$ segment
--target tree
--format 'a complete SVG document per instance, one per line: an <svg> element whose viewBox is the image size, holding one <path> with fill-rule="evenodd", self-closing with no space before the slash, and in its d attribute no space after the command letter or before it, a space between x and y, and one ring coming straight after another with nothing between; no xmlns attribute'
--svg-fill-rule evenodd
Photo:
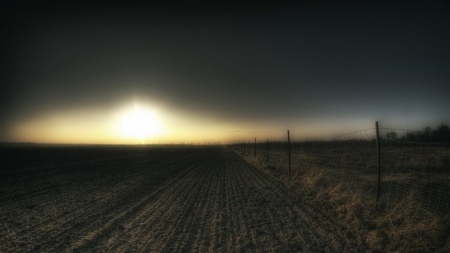
<svg viewBox="0 0 450 253"><path fill-rule="evenodd" d="M420 136L421 131L416 131L412 132L408 132L405 136L406 141L415 142L419 141L418 138L419 134Z"/></svg>
<svg viewBox="0 0 450 253"><path fill-rule="evenodd" d="M433 130L428 126L426 127L425 127L422 134L425 141L430 141L432 133Z"/></svg>
<svg viewBox="0 0 450 253"><path fill-rule="evenodd" d="M433 129L429 127L425 127L423 131L419 131L409 132L405 135L400 138L402 141L419 142L431 142L450 143L450 127L444 124L442 124ZM387 136L391 134L391 132L386 134L386 139L389 139L388 140L393 137L391 136Z"/></svg>
<svg viewBox="0 0 450 253"><path fill-rule="evenodd" d="M433 132L433 137L434 141L443 142L449 142L450 138L450 127L444 124L440 124Z"/></svg>
<svg viewBox="0 0 450 253"><path fill-rule="evenodd" d="M397 138L397 133L393 131L391 132L386 133L386 139L389 140L396 140Z"/></svg>

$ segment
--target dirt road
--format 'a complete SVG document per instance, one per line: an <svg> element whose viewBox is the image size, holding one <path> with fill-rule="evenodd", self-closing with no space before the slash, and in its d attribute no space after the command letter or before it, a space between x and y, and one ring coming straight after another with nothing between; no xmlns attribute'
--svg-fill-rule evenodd
<svg viewBox="0 0 450 253"><path fill-rule="evenodd" d="M0 200L0 251L7 252L340 252L357 250L348 238L341 236L347 233L327 217L303 204L300 198L288 193L285 187L249 165L233 152L223 147L200 147L196 148L169 148L134 151L99 151L94 156L92 151L67 151L70 155L51 155L52 150L28 157L31 162L14 164L14 154L4 159L2 170Z"/></svg>

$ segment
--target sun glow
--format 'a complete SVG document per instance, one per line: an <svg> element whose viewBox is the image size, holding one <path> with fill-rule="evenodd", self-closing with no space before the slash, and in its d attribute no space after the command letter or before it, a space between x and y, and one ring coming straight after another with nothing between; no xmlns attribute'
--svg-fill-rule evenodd
<svg viewBox="0 0 450 253"><path fill-rule="evenodd" d="M146 138L156 136L162 132L162 127L159 121L153 113L139 109L135 109L135 110L129 113L124 115L121 120L121 129L122 133L125 137L138 139L142 140Z"/></svg>

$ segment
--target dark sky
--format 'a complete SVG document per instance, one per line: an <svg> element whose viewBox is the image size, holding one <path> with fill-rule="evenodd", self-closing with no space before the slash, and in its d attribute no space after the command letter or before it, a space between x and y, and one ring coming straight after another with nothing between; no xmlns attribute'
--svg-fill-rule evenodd
<svg viewBox="0 0 450 253"><path fill-rule="evenodd" d="M303 4L288 2L274 4L266 1L210 3L173 1L162 4L143 4L139 2L97 1L2 1L0 5L0 76L1 88L0 141L74 142L63 137L45 140L42 128L55 129L52 133L82 135L90 131L95 132L115 121L107 116L132 104L144 105L158 113L161 122L168 130L165 137L168 141L234 140L253 137L273 138L287 129L295 129L298 138L318 137L371 128L377 119L382 127L416 129L450 122L450 71L450 30L449 5L444 1L393 1L382 4L319 3ZM80 138L79 142L108 142L107 139Z"/></svg>

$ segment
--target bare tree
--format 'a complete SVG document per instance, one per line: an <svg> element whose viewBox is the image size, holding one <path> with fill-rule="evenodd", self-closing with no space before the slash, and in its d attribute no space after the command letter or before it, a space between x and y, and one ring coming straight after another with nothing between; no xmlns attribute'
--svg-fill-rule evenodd
<svg viewBox="0 0 450 253"><path fill-rule="evenodd" d="M396 140L397 138L397 133L393 131L391 132L386 133L386 139L389 140Z"/></svg>

